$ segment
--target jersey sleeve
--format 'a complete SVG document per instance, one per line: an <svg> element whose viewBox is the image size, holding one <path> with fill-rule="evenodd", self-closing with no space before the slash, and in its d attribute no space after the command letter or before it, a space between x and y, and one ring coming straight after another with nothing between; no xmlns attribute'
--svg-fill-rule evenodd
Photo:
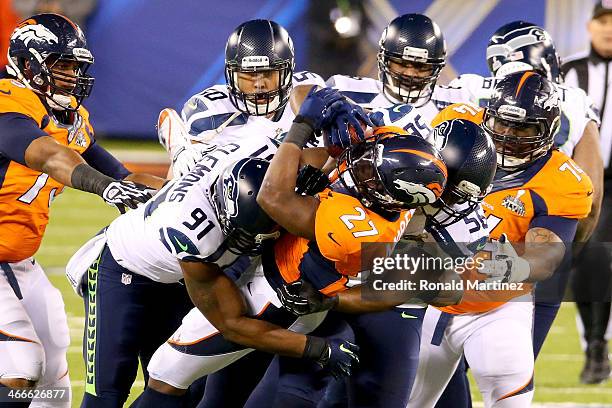
<svg viewBox="0 0 612 408"><path fill-rule="evenodd" d="M82 154L83 159L91 166L102 173L110 177L121 180L132 173L118 160L111 154L97 143L94 141Z"/></svg>
<svg viewBox="0 0 612 408"><path fill-rule="evenodd" d="M476 105L468 102L469 103L456 103L448 106L442 110L432 119L431 126L434 127L447 120L462 119L473 122L479 125L483 122L484 110Z"/></svg>
<svg viewBox="0 0 612 408"><path fill-rule="evenodd" d="M325 80L319 75L313 72L307 71L300 71L298 72L294 72L292 80L293 80L293 86L311 85L318 86L323 88L326 87Z"/></svg>
<svg viewBox="0 0 612 408"><path fill-rule="evenodd" d="M588 175L570 158L561 152L555 151L551 166L546 168L546 172L542 175L542 182L543 188L539 189L539 194L531 193L536 215L541 216L545 215L576 219L581 219L587 217L591 210L592 203L593 185Z"/></svg>
<svg viewBox="0 0 612 408"><path fill-rule="evenodd" d="M191 97L185 104L182 109L181 116L187 127L189 134L195 140L207 142L213 139L227 126L242 125L246 123L248 119L248 115L240 112L231 104L227 91L224 87L217 86L206 89L202 92Z"/></svg>
<svg viewBox="0 0 612 408"><path fill-rule="evenodd" d="M37 124L31 117L18 113L0 113L0 154L9 159L19 163L25 166L25 153L30 144L36 139L43 136L49 135L37 126Z"/></svg>
<svg viewBox="0 0 612 408"><path fill-rule="evenodd" d="M47 114L46 110L34 92L26 88L21 84L14 80L0 80L0 113L18 113L30 117L35 123L40 128Z"/></svg>

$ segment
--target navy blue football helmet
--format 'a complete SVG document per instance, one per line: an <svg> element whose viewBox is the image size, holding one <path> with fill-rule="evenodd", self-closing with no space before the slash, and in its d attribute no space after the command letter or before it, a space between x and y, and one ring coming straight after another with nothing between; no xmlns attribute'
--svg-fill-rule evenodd
<svg viewBox="0 0 612 408"><path fill-rule="evenodd" d="M408 135L402 128L388 127L376 128L373 136L346 149L339 158L337 170L338 181L367 207L378 213L383 214L416 208L435 202L441 195L446 183L447 169L438 151L430 144L418 136Z"/></svg>
<svg viewBox="0 0 612 408"><path fill-rule="evenodd" d="M283 110L289 99L292 86L292 76L295 64L293 42L286 30L274 21L257 19L245 22L234 30L227 41L225 52L225 76L230 98L235 107L245 114L259 116L266 115ZM253 92L244 92L239 85L241 76L253 75L258 72L269 81L277 84L274 89L263 89L260 80Z"/></svg>
<svg viewBox="0 0 612 408"><path fill-rule="evenodd" d="M64 16L56 14L40 14L31 17L20 23L11 35L9 44L7 72L18 79L25 85L43 97L51 109L75 111L90 93L95 79L87 74L87 70L94 61L93 55L88 48L85 37L79 26ZM75 65L74 75L59 71L58 67L67 62Z"/></svg>
<svg viewBox="0 0 612 408"><path fill-rule="evenodd" d="M498 162L498 167L504 170L509 171L522 169L538 158L543 156L552 148L555 134L559 128L560 118L559 98L554 84L543 76L533 71L514 73L506 76L497 83L485 112L483 123L483 127L492 138L496 146Z"/></svg>
<svg viewBox="0 0 612 408"><path fill-rule="evenodd" d="M428 102L431 97L436 82L445 63L446 53L446 44L442 33L438 25L426 16L419 14L406 14L396 18L384 29L379 43L378 64L379 78L383 85L383 92L391 101L421 106ZM423 71L423 75L406 75L391 68L392 63L404 66L410 65L417 72Z"/></svg>
<svg viewBox="0 0 612 408"><path fill-rule="evenodd" d="M228 251L241 255L255 255L261 252L264 241L278 238L280 234L278 225L266 214L256 202L256 198L262 182L269 165L269 161L258 158L244 158L230 165L223 170L214 186L213 199L213 205L222 230L226 238L225 242Z"/></svg>
<svg viewBox="0 0 612 408"><path fill-rule="evenodd" d="M502 77L510 73L531 70L535 71L556 83L562 83L561 61L550 34L535 24L523 21L514 21L499 28L490 38L486 53L487 63L492 76Z"/></svg>
<svg viewBox="0 0 612 408"><path fill-rule="evenodd" d="M474 211L490 190L491 184L495 175L497 165L495 144L480 126L470 121L461 119L455 119L448 121L444 121L434 128L433 133L434 143L439 150L448 170L448 177L446 187L440 199L431 206L424 207L424 211L431 223L440 227L451 225Z"/></svg>

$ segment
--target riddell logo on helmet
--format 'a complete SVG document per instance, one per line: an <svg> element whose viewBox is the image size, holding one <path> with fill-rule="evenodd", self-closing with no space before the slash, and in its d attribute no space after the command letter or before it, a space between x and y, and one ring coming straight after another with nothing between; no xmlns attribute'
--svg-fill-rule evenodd
<svg viewBox="0 0 612 408"><path fill-rule="evenodd" d="M503 118L508 119L521 120L525 119L526 115L526 110L522 108L516 106L508 105L503 105L498 108L498 114Z"/></svg>
<svg viewBox="0 0 612 408"><path fill-rule="evenodd" d="M426 49L407 46L405 46L403 52L403 58L412 58L424 60L427 60L428 56L428 50Z"/></svg>
<svg viewBox="0 0 612 408"><path fill-rule="evenodd" d="M269 67L269 57L267 56L250 56L242 58L242 62L241 64L242 68L263 67Z"/></svg>

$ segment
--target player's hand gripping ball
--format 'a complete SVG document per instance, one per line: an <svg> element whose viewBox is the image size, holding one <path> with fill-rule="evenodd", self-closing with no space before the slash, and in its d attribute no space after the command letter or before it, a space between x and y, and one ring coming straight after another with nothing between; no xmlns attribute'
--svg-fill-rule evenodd
<svg viewBox="0 0 612 408"><path fill-rule="evenodd" d="M372 124L368 116L362 107L345 99L336 102L329 108L333 113L333 119L329 127L323 129L323 136L324 144L327 148L329 154L333 157L337 157L348 147L352 144L358 143L366 138L366 130L368 126L372 127Z"/></svg>

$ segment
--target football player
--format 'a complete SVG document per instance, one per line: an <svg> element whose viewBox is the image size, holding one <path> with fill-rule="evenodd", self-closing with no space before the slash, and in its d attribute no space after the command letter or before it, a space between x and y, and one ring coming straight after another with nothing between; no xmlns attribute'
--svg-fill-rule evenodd
<svg viewBox="0 0 612 408"><path fill-rule="evenodd" d="M189 170L207 150L211 144L223 144L243 140L254 134L260 134L280 141L288 130L299 106L291 106L290 99L292 95L301 102L312 86L325 86L323 78L309 71L294 72L295 67L293 41L285 29L275 22L268 20L252 20L239 25L229 36L225 50L225 72L226 84L212 86L193 96L186 102L181 113L182 122L177 113L168 108L161 112L158 124L158 132L161 144L167 149L172 159L172 168L176 176Z"/></svg>
<svg viewBox="0 0 612 408"><path fill-rule="evenodd" d="M479 272L504 282L524 283L512 291L469 291L458 305L428 309L424 323L421 359L416 380L408 406L433 408L464 354L472 370L487 407L529 407L533 394L533 377L534 357L532 339L533 308L531 299L532 283L549 278L561 264L566 252L565 246L573 241L578 221L588 215L591 205L592 186L589 178L569 157L553 148L554 138L560 119L556 87L544 77L532 71L508 75L497 83L484 115L483 126L493 139L497 150L498 168L491 192L483 199L490 237L501 240L491 258L483 261L484 267ZM510 242L525 242L524 251L519 257Z"/></svg>
<svg viewBox="0 0 612 408"><path fill-rule="evenodd" d="M252 342L243 337L234 339L229 332L225 340L219 335L215 325L224 333L224 327L204 318L201 314L192 311L169 341L156 352L149 366L150 380L149 385L152 390L145 393L169 396L184 394L186 388L199 377L212 373L234 362L252 351ZM275 287L282 278L278 268L286 268L288 273L297 274L299 259L291 256L301 250L306 261L317 255L323 261L318 251L309 254L308 240L286 235L274 247L267 250L260 265L250 274L243 275L239 280L253 296L259 296L266 300L257 311L263 313L262 318L267 319L273 314L278 312L279 302L270 286ZM325 254L332 259L350 252L350 258L339 267L345 273L355 274L360 250L359 242L377 240L381 235L389 239L394 238L407 220L396 216L392 222L377 216L374 221L382 234L365 234L362 239L358 233L353 244L348 236L333 238L342 241L340 248L328 248L336 252ZM343 96L330 89L324 89L309 96L304 102L296 119L301 125L306 121L316 129L323 127L321 116L321 101L326 99L328 104ZM354 347L347 343L341 348L345 355L336 350L338 342L331 339L331 347L322 339L313 339L309 343L307 355L330 356L332 362L343 356L348 359ZM324 273L337 277L338 282L329 282L329 291L341 290L346 279L331 267ZM403 204L399 199L412 202L414 196L401 190L393 190L393 196L385 196L399 206ZM350 200L350 196L342 195L332 200L329 192L325 196L326 208L337 208L338 199ZM294 124L284 144L303 136L300 125ZM443 184L442 170L438 169L423 177L433 178ZM355 175L362 184L371 177L371 173ZM283 173L292 172L294 163L290 161L289 166L283 166ZM367 147L368 154L373 154L375 147L370 143ZM400 140L395 143L398 148L407 145ZM294 353L287 353L280 350L276 352L294 357ZM313 136L310 129L303 142ZM393 142L391 137L386 143L380 143L380 147ZM398 156L388 151L382 155ZM291 181L294 195L295 178ZM291 203L286 201L287 207L296 207ZM266 197L268 193L264 192L257 197ZM270 350L268 345L257 349ZM266 174L272 174L278 171L273 169ZM425 149L434 150L425 143ZM430 164L436 169L439 164ZM329 280L324 276L321 282ZM298 163L295 163L296 176ZM358 204L357 199L350 201ZM287 246L295 246L294 250ZM294 343L288 342L287 347ZM312 272L318 272L316 267Z"/></svg>
<svg viewBox="0 0 612 408"><path fill-rule="evenodd" d="M389 108L390 121L383 124L397 126L397 120L409 113L413 116L403 124L407 133L427 137L431 131L430 123L441 109L455 102L468 102L473 96L461 87L446 87L435 84L445 63L446 55L446 46L443 34L438 25L427 16L419 14L405 14L394 19L384 30L380 39L378 57L378 79L355 77L343 75L334 75L327 80L327 84L337 89L356 103L366 109Z"/></svg>
<svg viewBox="0 0 612 408"><path fill-rule="evenodd" d="M593 205L589 216L579 222L575 238L577 242L586 242L593 231L599 216L603 187L603 165L599 148L599 119L591 100L581 89L563 85L559 57L551 37L545 30L531 23L520 21L515 21L502 26L492 35L487 48L487 61L492 77L485 78L472 74L464 74L451 82L450 86L460 86L468 89L473 97L472 102L484 107L490 98L496 83L506 74L519 71L534 70L554 82L557 87L560 101L561 117L559 129L555 137L555 146L572 158L590 177L593 182ZM559 301L541 301L536 297L534 329L534 350L537 357L559 308ZM448 404L439 406L459 406L457 402L458 395L470 395L464 389L467 384L467 377L457 374L464 386L457 386L458 391L449 390ZM457 381L454 377L449 386L453 389ZM441 402L446 400L447 392L441 397ZM565 282L566 278L559 276L558 280Z"/></svg>
<svg viewBox="0 0 612 408"><path fill-rule="evenodd" d="M178 260L162 249L159 222L171 220L164 211L153 211L160 207L167 207L166 202L181 204L192 185L199 185L197 200L189 209L178 206L175 212L186 215L185 226L197 231L197 238L202 250L208 250L207 259L224 269L231 267L237 256L223 256L227 250L218 246L216 239L220 233L216 224L210 220L210 211L205 211L218 170L229 162L248 157L270 158L276 150L277 143L265 135L254 134L238 143L230 143L220 146L210 145L208 154L202 157L194 169L174 183L176 190L165 189L144 208L122 216L115 220L104 234L98 235L74 255L67 268L69 277L78 293L84 293L88 316L85 330L87 341L84 352L87 366L87 382L84 404L111 406L121 406L126 399L135 377L139 356L145 369L152 354L172 333L191 307L182 287L177 282L182 276ZM343 96L328 88L325 94L332 99L319 98L312 108L321 117L320 124L325 127L336 115L327 105L342 103ZM187 240L180 235L166 237L176 245L186 245ZM226 213L239 210L228 207L218 210L220 217L227 217ZM93 267L89 268L86 284L83 283L85 272L93 262ZM196 309L193 313L202 320L201 312ZM94 262L102 251L104 259ZM248 243L246 237L241 237L241 243ZM241 214L249 214L247 210L242 210ZM207 175L196 184L203 174ZM113 314L113 319L104 318ZM134 233L139 239L134 241ZM153 369L153 378L157 378Z"/></svg>
<svg viewBox="0 0 612 408"><path fill-rule="evenodd" d="M561 70L560 59L550 34L537 25L523 21L514 21L499 28L491 37L487 49L487 63L492 77L485 78L472 74L465 74L452 81L450 86L459 86L467 89L474 99L470 101L484 107L490 98L496 83L508 73L532 70L554 82L558 90L561 113L561 120L558 132L555 136L555 147L572 158L587 173L594 183L593 209L587 218L580 222L576 235L577 242L585 242L591 234L598 220L601 203L603 168L599 146L599 118L592 101L581 88L564 85Z"/></svg>
<svg viewBox="0 0 612 408"><path fill-rule="evenodd" d="M151 197L143 183L156 189L162 185L163 179L143 174L132 174L118 161L95 142L88 112L81 104L91 91L94 79L85 73L94 60L81 29L66 17L55 14L39 14L21 22L10 36L8 71L10 78L0 80L0 188L0 356L0 388L65 387L68 396L70 383L65 353L69 344L69 333L61 294L50 283L39 264L33 258L40 245L48 221L50 202L67 186L97 194L107 202L123 209L127 206L134 208ZM70 406L70 398L64 398L57 406Z"/></svg>
<svg viewBox="0 0 612 408"><path fill-rule="evenodd" d="M447 253L454 257L469 257L485 242L488 235L482 210L474 211L488 191L496 170L496 153L491 140L476 124L462 120L452 120L434 128L436 144L441 148L440 153L448 168L448 181L443 194L436 202L417 209L405 231L403 240L436 243ZM401 306L397 313L406 321L416 324L411 342L399 336L401 325L392 325L393 335L388 337L394 344L376 348L377 358L392 353L380 368L391 372L390 378L402 374L402 379L394 378L395 385L403 385L403 389L388 387L379 391L387 394L383 399L392 406L405 406L415 377L417 368L420 332L420 320L410 318L424 313L425 304L412 302ZM335 311L349 313L363 313L387 310L398 303L365 301L358 286L337 294L336 299L331 301L316 294L302 280L294 284L284 285L280 288L280 298L284 306L298 315L333 306ZM415 298L426 296L428 301L433 303L457 301L455 293L423 294L414 293ZM338 394L346 391L334 383L326 396L325 407L341 398ZM353 397L349 399L352 406L361 406L377 402ZM398 351L407 346L414 352L410 356L400 359ZM349 381L359 378L361 367ZM432 125L437 126L444 118L436 118ZM362 346L362 362L367 357ZM395 367L399 365L403 368L401 374ZM375 373L384 379L385 373ZM378 327L378 336L384 328ZM391 362L394 357L397 363ZM385 383L391 385L391 380Z"/></svg>

